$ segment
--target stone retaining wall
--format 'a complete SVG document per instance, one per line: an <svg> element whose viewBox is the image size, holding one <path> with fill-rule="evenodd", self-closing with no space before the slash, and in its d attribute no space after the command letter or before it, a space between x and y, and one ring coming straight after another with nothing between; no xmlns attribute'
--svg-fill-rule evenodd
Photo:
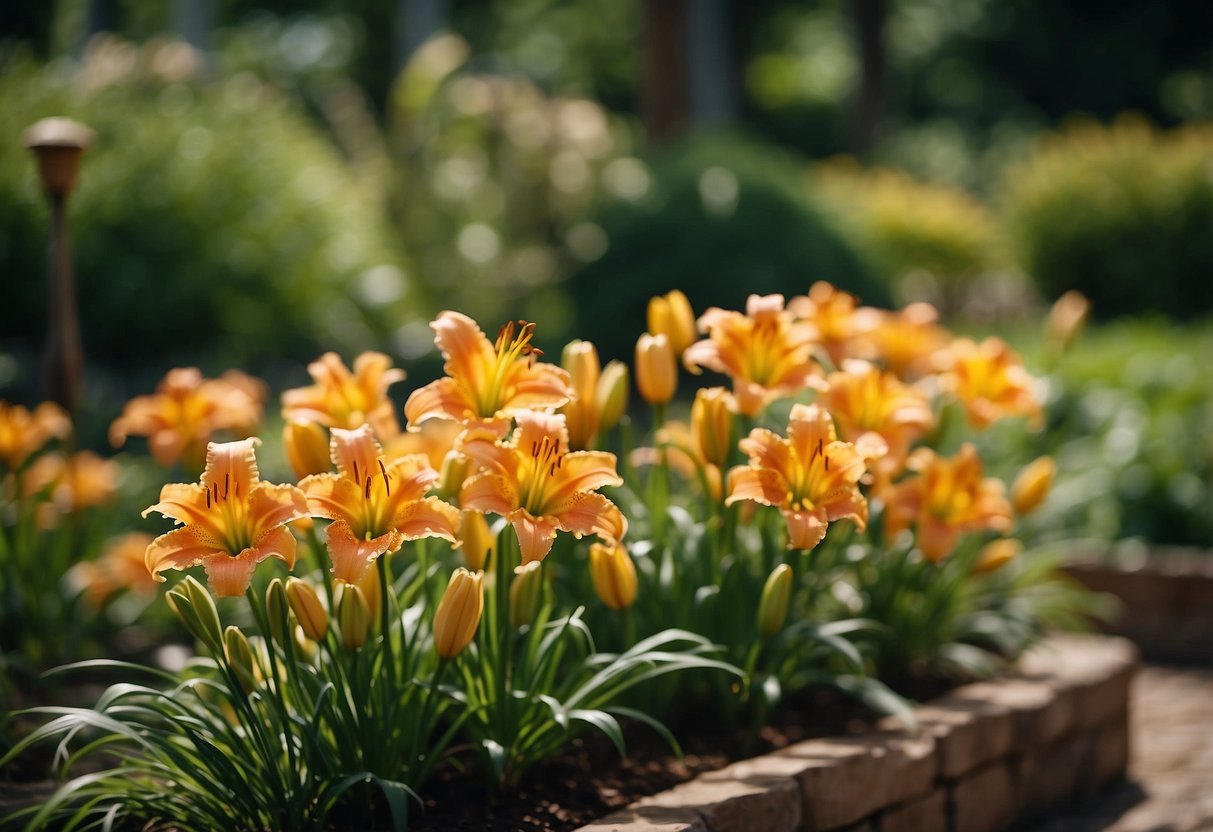
<svg viewBox="0 0 1213 832"><path fill-rule="evenodd" d="M998 680L964 686L917 709L921 730L913 736L887 720L868 733L810 740L706 774L586 826L578 832L813 832L824 830L859 832L937 831L982 832L1004 829L1069 797L1088 794L1124 776L1128 759L1128 687L1138 664L1135 647L1120 638L1053 637L1022 659L1016 674Z"/></svg>

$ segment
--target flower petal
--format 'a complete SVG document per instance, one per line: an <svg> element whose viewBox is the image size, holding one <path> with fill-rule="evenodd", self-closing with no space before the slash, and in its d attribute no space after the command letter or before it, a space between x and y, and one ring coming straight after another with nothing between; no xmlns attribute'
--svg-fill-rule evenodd
<svg viewBox="0 0 1213 832"><path fill-rule="evenodd" d="M164 581L160 573L169 569L185 569L201 563L204 558L218 554L228 556L217 541L199 532L197 526L189 526L171 531L156 538L148 545L143 559L148 570L157 581Z"/></svg>
<svg viewBox="0 0 1213 832"><path fill-rule="evenodd" d="M507 478L497 474L481 473L466 480L460 492L460 505L484 513L494 513L504 516L516 509L518 502L518 496L512 483Z"/></svg>
<svg viewBox="0 0 1213 832"><path fill-rule="evenodd" d="M332 572L335 578L355 584L364 577L368 568L380 555L392 552L399 548L403 541L403 536L395 529L370 540L358 539L353 535L349 525L344 521L339 520L329 525L326 535L326 542L332 564Z"/></svg>
<svg viewBox="0 0 1213 832"><path fill-rule="evenodd" d="M579 535L595 534L607 541L614 543L622 539L627 529L627 521L616 505L603 495L591 492L581 492L570 495L563 504L555 508L548 516L554 519L559 529Z"/></svg>
<svg viewBox="0 0 1213 832"><path fill-rule="evenodd" d="M254 436L246 439L227 443L208 443L206 466L202 476L202 487L213 490L216 498L225 500L232 496L237 500L246 498L259 479L254 449L258 441Z"/></svg>
<svg viewBox="0 0 1213 832"><path fill-rule="evenodd" d="M510 519L519 541L523 564L544 560L551 549L557 533L557 526L551 517L534 518L522 508L511 514Z"/></svg>
<svg viewBox="0 0 1213 832"><path fill-rule="evenodd" d="M780 506L787 502L790 493L786 479L779 472L769 468L761 468L743 465L734 467L729 474L729 495L726 499L726 506L741 500L749 500L770 506Z"/></svg>
<svg viewBox="0 0 1213 832"><path fill-rule="evenodd" d="M413 391L406 401L404 410L406 418L410 425L416 426L431 418L442 418L460 421L476 415L476 407L463 388L454 378L444 377Z"/></svg>
<svg viewBox="0 0 1213 832"><path fill-rule="evenodd" d="M236 558L226 554L214 555L203 560L211 589L217 597L232 597L242 595L250 585L253 572L258 562L255 552L249 549Z"/></svg>
<svg viewBox="0 0 1213 832"><path fill-rule="evenodd" d="M303 491L294 485L261 482L254 486L248 498L248 521L258 539L267 531L289 522L309 516L307 499Z"/></svg>
<svg viewBox="0 0 1213 832"><path fill-rule="evenodd" d="M460 517L459 510L435 496L422 500L416 500L402 506L397 512L392 522L393 527L408 541L426 537L440 537L455 543Z"/></svg>
<svg viewBox="0 0 1213 832"><path fill-rule="evenodd" d="M811 511L783 511L788 531L788 548L807 551L815 547L825 536L828 527L825 509L818 509Z"/></svg>

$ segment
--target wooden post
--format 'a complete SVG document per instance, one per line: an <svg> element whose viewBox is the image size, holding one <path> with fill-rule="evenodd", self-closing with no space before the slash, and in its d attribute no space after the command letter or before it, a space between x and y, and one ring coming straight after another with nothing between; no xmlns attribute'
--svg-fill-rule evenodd
<svg viewBox="0 0 1213 832"><path fill-rule="evenodd" d="M66 216L67 200L76 184L83 152L91 145L94 134L88 127L64 118L47 118L28 128L23 137L24 143L37 157L42 185L51 206L52 220L48 261L48 330L44 377L47 398L61 405L74 417L78 406L83 372L83 359Z"/></svg>
<svg viewBox="0 0 1213 832"><path fill-rule="evenodd" d="M645 0L643 7L643 29L645 41L645 72L643 91L643 114L648 140L655 145L664 144L678 137L686 129L689 117L686 33L687 0Z"/></svg>

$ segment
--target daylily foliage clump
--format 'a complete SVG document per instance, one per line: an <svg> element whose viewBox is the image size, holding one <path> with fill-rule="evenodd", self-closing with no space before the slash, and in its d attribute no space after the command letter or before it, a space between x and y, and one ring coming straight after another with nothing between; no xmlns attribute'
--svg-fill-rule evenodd
<svg viewBox="0 0 1213 832"><path fill-rule="evenodd" d="M197 482L169 482L148 510L176 523L153 540L125 539L114 563L129 565L142 545L143 573L116 566L93 575L98 584L173 579L167 599L198 645L199 656L178 675L149 670L153 684L116 686L91 710L65 710L17 746L57 740L66 753L80 731L100 730L120 766L67 784L46 806L26 813L32 827L53 817L78 826L112 812L145 822L172 818L208 828L324 829L339 816L355 824L405 827L435 768L452 762L504 788L583 729L594 728L625 752L621 720L645 724L678 746L666 723L690 700L755 733L775 707L810 685L829 685L912 722L908 704L888 687L912 675L979 675L1016 656L1049 621L1049 607L1031 605L1043 572L1023 583L1016 565L1029 559L1012 535L1018 520L1044 500L1054 468L1047 459L1027 468L1011 500L1001 480L987 476L969 434L999 420L1040 417L1034 382L1004 342L953 339L922 304L893 312L868 308L837 288L818 282L803 297L750 296L744 311L709 308L697 319L681 291L654 298L631 372L619 361L602 366L592 343L572 341L555 364L544 361L534 323L506 323L492 342L470 317L448 310L431 323L446 375L411 391L401 411L388 394L406 375L380 352L360 355L351 370L331 352L309 365L314 385L282 392L283 445L296 482L262 480L253 436L213 442L214 432L253 433L264 387L238 374L209 382L191 370L172 370L157 393L133 401L111 431L116 442L144 434L155 458L198 476ZM0 444L9 488L30 454L63 428L51 409L31 413L0 409ZM720 374L728 385L701 387L679 408L680 368ZM631 374L649 410L626 407ZM178 575L202 565L210 587Z"/></svg>

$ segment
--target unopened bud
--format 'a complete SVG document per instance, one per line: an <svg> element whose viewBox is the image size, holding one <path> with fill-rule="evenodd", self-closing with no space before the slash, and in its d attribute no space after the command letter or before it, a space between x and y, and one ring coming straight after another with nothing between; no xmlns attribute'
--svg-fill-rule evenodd
<svg viewBox="0 0 1213 832"><path fill-rule="evenodd" d="M379 568L375 565L365 570L360 578L354 584L360 589L368 607L370 627L373 631L380 621L380 617L382 606L382 583Z"/></svg>
<svg viewBox="0 0 1213 832"><path fill-rule="evenodd" d="M222 630L216 606L209 592L192 576L188 576L166 594L166 599L188 630L214 653L218 653L222 644Z"/></svg>
<svg viewBox="0 0 1213 832"><path fill-rule="evenodd" d="M531 623L538 612L543 594L543 584L542 561L533 561L518 568L511 583L509 593L510 606L509 610L511 626L518 628Z"/></svg>
<svg viewBox="0 0 1213 832"><path fill-rule="evenodd" d="M734 397L724 387L704 388L697 392L691 411L691 425L693 438L700 456L705 461L721 469L725 469L733 444L732 439L737 409Z"/></svg>
<svg viewBox="0 0 1213 832"><path fill-rule="evenodd" d="M290 635L289 606L281 578L274 578L267 587L265 601L269 632L267 636L272 637L275 643L285 646Z"/></svg>
<svg viewBox="0 0 1213 832"><path fill-rule="evenodd" d="M696 340L696 329L694 313L688 300L684 293L676 289L663 296L655 296L650 300L647 310L648 329L651 333L667 335L675 354L679 355Z"/></svg>
<svg viewBox="0 0 1213 832"><path fill-rule="evenodd" d="M285 589L287 600L298 621L303 633L312 641L321 641L326 635L329 624L329 618L317 593L311 585L295 577L290 577L287 581Z"/></svg>
<svg viewBox="0 0 1213 832"><path fill-rule="evenodd" d="M611 546L596 542L589 547L589 563L592 582L596 593L606 606L612 609L619 610L627 608L634 602L638 587L637 575L634 564L626 549L622 545L617 543Z"/></svg>
<svg viewBox="0 0 1213 832"><path fill-rule="evenodd" d="M461 454L452 452L447 454L443 461L437 486L436 495L441 499L449 501L458 497L461 487L471 471L472 463L471 459Z"/></svg>
<svg viewBox="0 0 1213 832"><path fill-rule="evenodd" d="M782 628L788 612L793 582L792 568L786 564L779 564L769 575L763 587L759 605L757 622L759 634L766 639L772 637Z"/></svg>
<svg viewBox="0 0 1213 832"><path fill-rule="evenodd" d="M975 573L982 574L996 571L1015 558L1022 550L1022 544L1017 540L1010 538L1000 538L992 541L984 546L979 553L973 569Z"/></svg>
<svg viewBox="0 0 1213 832"><path fill-rule="evenodd" d="M1042 456L1025 466L1015 478L1011 491L1012 505L1018 515L1025 516L1040 506L1044 501L1049 491L1057 469L1054 460L1048 456Z"/></svg>
<svg viewBox="0 0 1213 832"><path fill-rule="evenodd" d="M597 395L599 432L606 431L615 427L620 421L627 408L629 393L629 374L627 365L620 361L614 360L609 362L600 374Z"/></svg>
<svg viewBox="0 0 1213 832"><path fill-rule="evenodd" d="M453 658L465 649L476 633L483 611L483 573L470 571L461 567L454 571L434 616L433 625L434 645L439 656L445 659Z"/></svg>
<svg viewBox="0 0 1213 832"><path fill-rule="evenodd" d="M647 333L640 335L636 346L635 361L636 382L642 396L649 404L665 404L672 399L677 387L677 368L673 348L667 336L660 334L654 335Z"/></svg>
<svg viewBox="0 0 1213 832"><path fill-rule="evenodd" d="M1083 329L1091 307L1090 301L1080 292L1071 289L1059 297L1050 310L1047 321L1046 329L1049 342L1058 352L1062 352L1076 339Z"/></svg>
<svg viewBox="0 0 1213 832"><path fill-rule="evenodd" d="M466 509L461 512L458 533L460 544L467 567L474 572L483 571L489 554L495 546L495 541L485 516L477 511Z"/></svg>
<svg viewBox="0 0 1213 832"><path fill-rule="evenodd" d="M591 342L576 340L566 345L562 355L562 366L570 375L574 396L560 411L565 414L570 446L577 450L587 449L593 441L598 429L598 388L601 372L600 364L596 349Z"/></svg>
<svg viewBox="0 0 1213 832"><path fill-rule="evenodd" d="M337 604L338 610L337 618L343 642L348 649L358 650L365 644L368 634L371 620L369 606L363 593L357 585L345 584L342 590L340 599Z"/></svg>
<svg viewBox="0 0 1213 832"><path fill-rule="evenodd" d="M329 439L327 432L323 426L316 422L289 420L284 424L283 435L284 446L289 463L299 480L310 475L324 473L330 470Z"/></svg>
<svg viewBox="0 0 1213 832"><path fill-rule="evenodd" d="M224 653L228 665L233 671L244 690L246 694L251 693L257 686L258 670L254 653L249 641L240 629L235 626L229 626L224 630L223 637Z"/></svg>

